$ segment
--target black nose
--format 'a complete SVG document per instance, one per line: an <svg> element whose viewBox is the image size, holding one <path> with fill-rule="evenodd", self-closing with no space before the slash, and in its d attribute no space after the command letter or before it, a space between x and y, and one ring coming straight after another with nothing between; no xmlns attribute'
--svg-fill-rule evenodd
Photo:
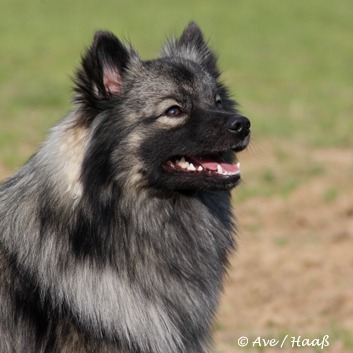
<svg viewBox="0 0 353 353"><path fill-rule="evenodd" d="M249 119L243 116L235 116L228 118L228 119L225 124L225 125L231 132L244 136L248 135L250 131L251 124Z"/></svg>

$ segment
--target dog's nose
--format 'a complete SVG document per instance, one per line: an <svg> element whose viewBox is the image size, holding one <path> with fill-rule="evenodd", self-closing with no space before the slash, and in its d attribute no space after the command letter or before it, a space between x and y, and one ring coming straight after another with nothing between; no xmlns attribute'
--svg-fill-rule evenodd
<svg viewBox="0 0 353 353"><path fill-rule="evenodd" d="M251 125L250 121L247 117L243 116L235 116L228 118L228 119L225 124L226 127L232 132L240 135L245 136L249 134Z"/></svg>

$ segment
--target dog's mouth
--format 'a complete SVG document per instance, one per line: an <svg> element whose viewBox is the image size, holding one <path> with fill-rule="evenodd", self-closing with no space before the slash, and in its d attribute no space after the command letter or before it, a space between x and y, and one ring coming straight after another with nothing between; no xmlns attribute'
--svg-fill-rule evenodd
<svg viewBox="0 0 353 353"><path fill-rule="evenodd" d="M164 165L167 170L173 172L186 174L190 175L226 178L240 178L240 164L237 160L232 164L227 162L219 155L213 154L203 156L180 156L174 157L168 160Z"/></svg>

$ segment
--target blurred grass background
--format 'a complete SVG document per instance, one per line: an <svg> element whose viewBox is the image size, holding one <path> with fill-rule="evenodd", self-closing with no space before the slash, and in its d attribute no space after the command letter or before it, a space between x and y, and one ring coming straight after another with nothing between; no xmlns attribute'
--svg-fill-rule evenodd
<svg viewBox="0 0 353 353"><path fill-rule="evenodd" d="M224 79L231 87L234 95L242 105L244 114L252 118L255 140L260 140L264 137L288 139L310 146L353 146L353 47L352 43L353 27L353 6L351 0L338 0L333 3L319 0L301 0L290 2L278 0L259 1L231 0L206 1L201 0L168 2L159 0L149 2L113 0L98 1L86 0L30 0L0 0L0 160L11 169L19 166L28 156L28 150L38 144L48 127L71 109L69 105L71 84L70 77L78 63L85 46L89 44L95 29L109 29L119 36L129 39L143 58L150 58L158 53L161 43L168 35L178 34L191 19L198 22L220 56L220 64L224 71Z"/></svg>
<svg viewBox="0 0 353 353"><path fill-rule="evenodd" d="M171 35L178 35L190 20L198 22L218 54L220 65L224 72L223 79L231 88L232 95L240 102L242 112L252 120L253 141L249 158L253 164L242 163L245 186L239 189L237 197L240 203L258 197L272 198L279 197L286 199L303 184L314 178L328 176L331 166L317 156L323 151L346 151L353 148L353 0L338 0L334 1L310 0L285 1L281 0L220 0L216 1L194 0L163 1L81 0L0 0L0 176L4 177L17 168L38 148L49 127L71 110L71 77L80 61L80 56L91 40L95 30L108 29L119 37L129 40L144 60L156 56L165 38ZM322 202L332 206L337 199L347 192L345 181L345 189L336 184L326 186L322 193ZM262 225L256 223L252 232L257 234ZM353 167L348 169L347 178L353 178ZM350 340L345 346L353 350L353 344Z"/></svg>

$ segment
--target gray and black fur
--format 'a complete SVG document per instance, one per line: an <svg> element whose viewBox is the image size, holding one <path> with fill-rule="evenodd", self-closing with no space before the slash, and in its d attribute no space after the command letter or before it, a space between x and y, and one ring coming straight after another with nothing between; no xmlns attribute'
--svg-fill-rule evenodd
<svg viewBox="0 0 353 353"><path fill-rule="evenodd" d="M0 186L0 353L187 353L201 353L209 350L211 324L215 314L229 253L233 248L233 221L230 203L230 191L239 181L239 175L223 176L210 173L189 173L167 168L179 156L209 156L232 163L235 151L243 150L249 142L249 121L238 113L224 86L220 83L216 58L207 45L199 28L193 22L184 31L180 38L167 43L157 60L142 61L134 51L108 32L98 32L84 57L75 79L77 109L57 124L39 150L19 171Z"/></svg>

